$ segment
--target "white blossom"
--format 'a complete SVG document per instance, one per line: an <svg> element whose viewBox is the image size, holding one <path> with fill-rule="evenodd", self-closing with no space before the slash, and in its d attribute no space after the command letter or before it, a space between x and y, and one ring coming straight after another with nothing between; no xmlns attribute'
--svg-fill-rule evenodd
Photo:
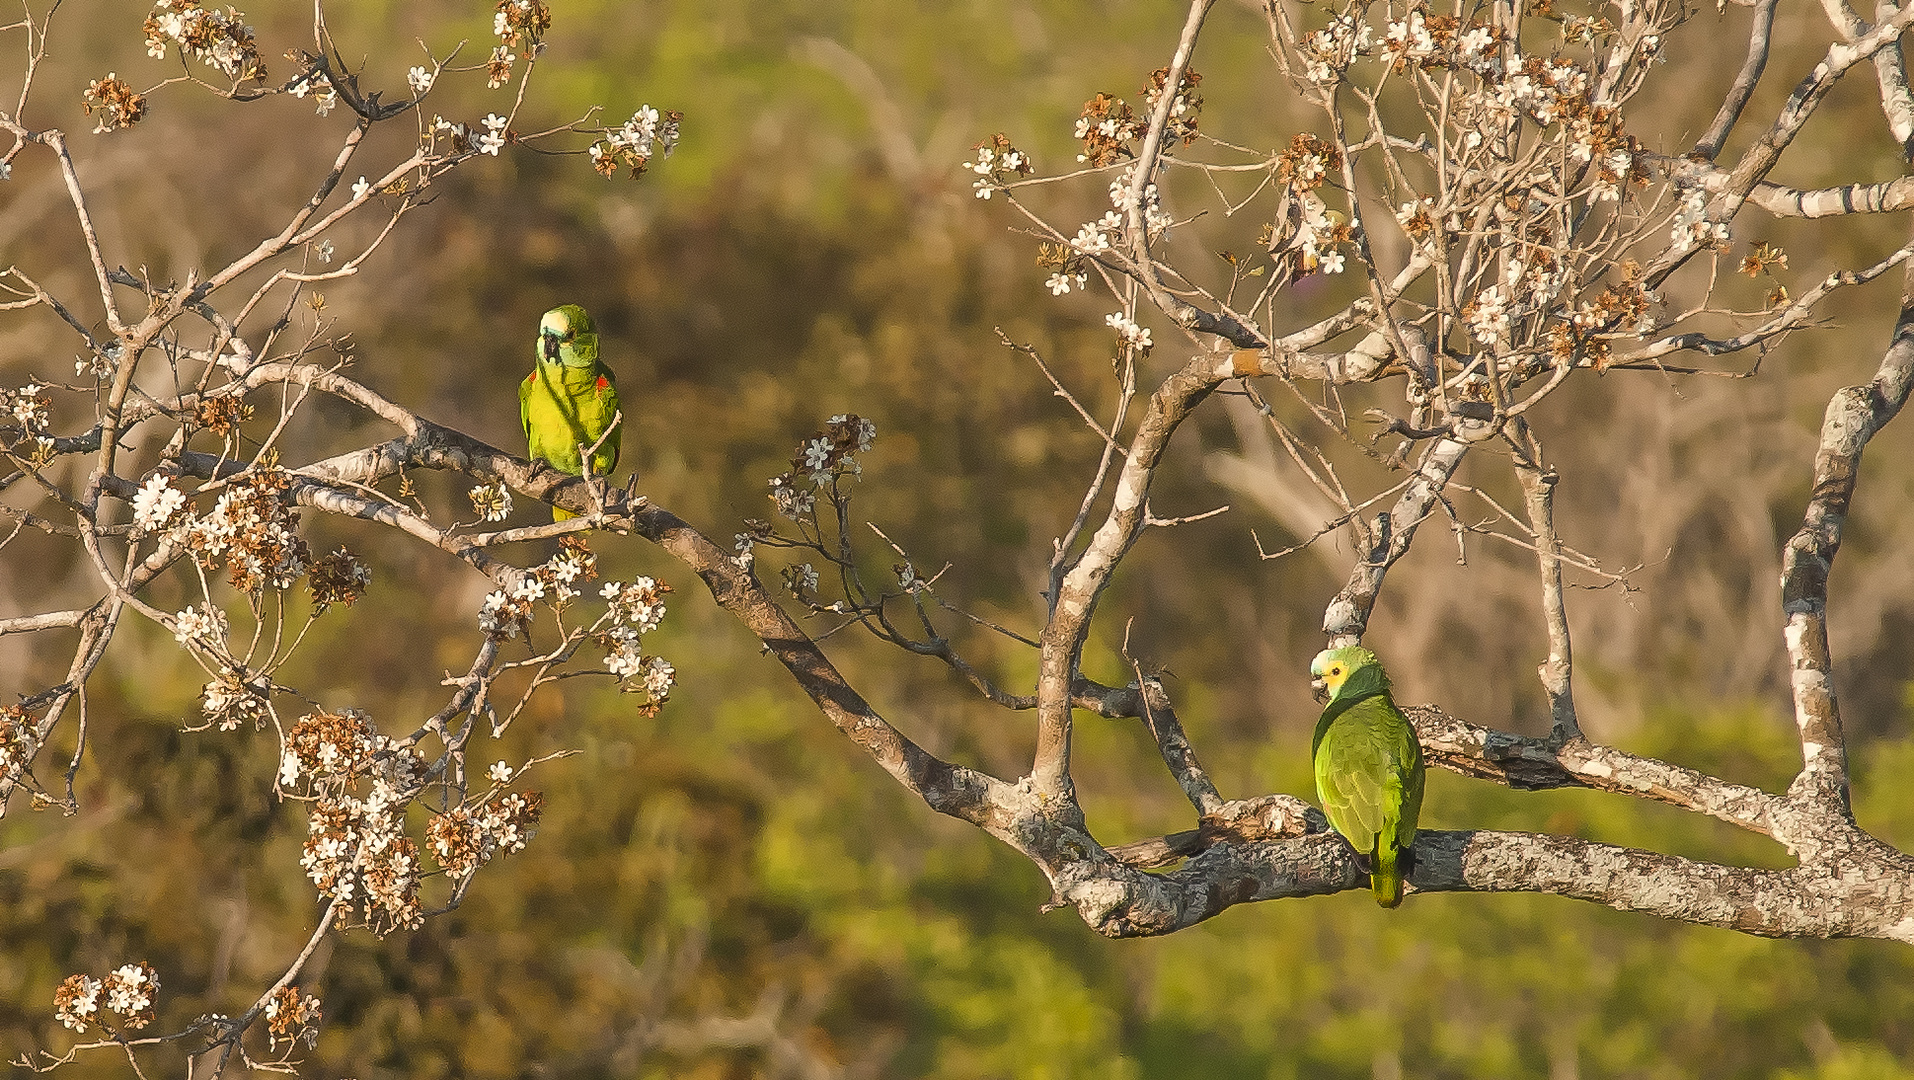
<svg viewBox="0 0 1914 1080"><path fill-rule="evenodd" d="M215 644L226 636L228 625L224 612L205 603L196 608L190 608L177 612L174 618L173 634L179 643L186 644L197 642L204 644Z"/></svg>
<svg viewBox="0 0 1914 1080"><path fill-rule="evenodd" d="M185 495L173 486L167 476L157 473L147 479L133 499L134 521L135 527L146 532L161 529L171 524L187 504Z"/></svg>

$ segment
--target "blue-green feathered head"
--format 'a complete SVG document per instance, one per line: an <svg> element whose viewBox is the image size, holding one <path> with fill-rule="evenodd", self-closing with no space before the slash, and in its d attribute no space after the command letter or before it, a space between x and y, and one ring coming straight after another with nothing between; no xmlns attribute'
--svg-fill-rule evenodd
<svg viewBox="0 0 1914 1080"><path fill-rule="evenodd" d="M537 350L538 359L544 362L560 362L571 367L590 367L596 363L598 356L598 338L593 321L584 308L574 304L565 304L548 311L541 320Z"/></svg>

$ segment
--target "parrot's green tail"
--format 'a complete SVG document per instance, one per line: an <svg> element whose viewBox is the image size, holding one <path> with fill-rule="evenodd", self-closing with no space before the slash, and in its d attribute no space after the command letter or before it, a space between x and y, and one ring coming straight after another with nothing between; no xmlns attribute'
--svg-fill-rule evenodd
<svg viewBox="0 0 1914 1080"><path fill-rule="evenodd" d="M1394 844L1383 838L1374 857L1374 868L1371 874L1372 891L1377 903L1384 908L1395 908L1401 903L1403 892L1403 878L1398 861L1399 853Z"/></svg>

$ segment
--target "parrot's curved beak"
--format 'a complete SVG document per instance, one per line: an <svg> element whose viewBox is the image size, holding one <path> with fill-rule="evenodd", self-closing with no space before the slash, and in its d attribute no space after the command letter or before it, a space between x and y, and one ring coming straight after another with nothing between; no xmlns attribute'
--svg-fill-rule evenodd
<svg viewBox="0 0 1914 1080"><path fill-rule="evenodd" d="M550 331L543 331L541 335L541 353L548 362L558 360L561 340L559 335Z"/></svg>
<svg viewBox="0 0 1914 1080"><path fill-rule="evenodd" d="M1311 684L1312 695L1318 703L1327 703L1329 699L1329 693L1325 680L1320 677L1312 679Z"/></svg>

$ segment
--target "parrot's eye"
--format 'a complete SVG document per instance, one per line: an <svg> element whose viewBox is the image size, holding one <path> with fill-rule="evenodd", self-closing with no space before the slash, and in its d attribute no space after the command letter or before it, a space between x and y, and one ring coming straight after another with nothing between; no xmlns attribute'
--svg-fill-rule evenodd
<svg viewBox="0 0 1914 1080"><path fill-rule="evenodd" d="M1329 674L1332 676L1339 676L1342 674L1342 670L1340 666L1335 666L1330 669Z"/></svg>

